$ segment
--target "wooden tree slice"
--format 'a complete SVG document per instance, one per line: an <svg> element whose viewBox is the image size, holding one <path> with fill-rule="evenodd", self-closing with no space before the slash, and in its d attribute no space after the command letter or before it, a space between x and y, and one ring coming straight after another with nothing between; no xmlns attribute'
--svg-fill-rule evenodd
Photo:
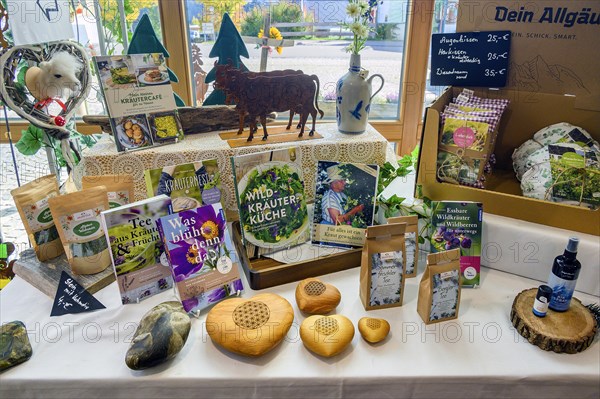
<svg viewBox="0 0 600 399"><path fill-rule="evenodd" d="M544 350L571 354L581 352L590 346L594 339L597 328L596 323L590 311L576 298L572 299L569 310L562 312L556 312L550 309L545 317L538 317L533 314L532 309L538 288L532 288L521 292L516 297L513 303L511 313L511 321L516 330L532 344Z"/></svg>

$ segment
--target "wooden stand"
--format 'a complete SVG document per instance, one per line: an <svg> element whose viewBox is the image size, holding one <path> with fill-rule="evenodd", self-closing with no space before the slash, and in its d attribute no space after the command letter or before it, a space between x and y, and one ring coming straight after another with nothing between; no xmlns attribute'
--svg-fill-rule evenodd
<svg viewBox="0 0 600 399"><path fill-rule="evenodd" d="M590 311L576 298L572 299L569 310L562 312L549 311L545 317L538 317L533 314L532 309L538 288L533 288L521 292L516 297L513 303L511 313L511 321L516 330L531 343L544 350L571 354L581 352L590 346L593 341L597 328L596 323Z"/></svg>
<svg viewBox="0 0 600 399"><path fill-rule="evenodd" d="M55 297L62 271L66 272L73 277L82 286L92 294L107 286L115 280L115 275L112 266L107 267L103 272L90 275L77 275L73 274L64 254L58 257L45 262L40 262L37 258L33 250L29 249L21 253L20 258L15 261L13 268L16 275L22 278L29 283L51 298Z"/></svg>
<svg viewBox="0 0 600 399"><path fill-rule="evenodd" d="M344 270L351 268L360 266L362 249L355 249L332 255L322 256L312 260L285 264L269 258L249 259L242 241L239 221L234 221L232 228L232 237L242 264L245 274L252 289L257 290L301 280L308 278Z"/></svg>

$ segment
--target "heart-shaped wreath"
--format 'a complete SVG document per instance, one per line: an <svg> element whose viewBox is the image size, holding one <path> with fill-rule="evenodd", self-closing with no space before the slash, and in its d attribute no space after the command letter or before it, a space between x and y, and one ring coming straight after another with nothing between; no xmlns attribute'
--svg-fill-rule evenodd
<svg viewBox="0 0 600 399"><path fill-rule="evenodd" d="M69 139L70 133L66 126L55 123L57 117L68 123L79 106L83 104L87 97L89 90L90 72L88 56L81 45L72 41L60 41L45 44L21 46L14 46L5 51L0 57L0 70L2 75L0 79L0 93L1 99L7 106L21 117L26 119L34 125L42 129L50 136L61 141L61 149L69 165L69 169L73 167L69 148L75 149ZM23 62L27 63L29 67L37 66L41 63L52 59L53 55L62 52L66 52L78 59L81 63L82 67L76 76L80 83L81 89L62 104L59 115L51 116L39 106L40 101L36 100L32 94L17 76L17 70L22 67Z"/></svg>

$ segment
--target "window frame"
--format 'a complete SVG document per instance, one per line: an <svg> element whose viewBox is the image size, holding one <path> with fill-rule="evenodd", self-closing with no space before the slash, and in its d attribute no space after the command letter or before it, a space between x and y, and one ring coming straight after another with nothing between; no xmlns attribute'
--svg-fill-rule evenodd
<svg viewBox="0 0 600 399"><path fill-rule="evenodd" d="M389 141L396 143L397 154L407 154L416 146L420 139L429 49L435 0L409 0L405 47L403 57L403 67L398 119L370 121L372 125ZM179 83L173 83L173 89L188 105L193 103L192 76L190 60L185 5L185 0L158 0L164 43L170 54L167 64L179 78ZM30 123L24 121L10 122L12 142L19 141L21 130L25 130ZM100 133L100 128L80 121L76 124L79 131L85 134ZM0 142L5 143L9 141L4 123L0 123Z"/></svg>

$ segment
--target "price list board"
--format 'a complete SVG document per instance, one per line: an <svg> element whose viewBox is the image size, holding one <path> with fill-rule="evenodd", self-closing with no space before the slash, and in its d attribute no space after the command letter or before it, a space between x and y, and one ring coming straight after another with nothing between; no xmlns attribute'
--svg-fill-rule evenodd
<svg viewBox="0 0 600 399"><path fill-rule="evenodd" d="M434 86L444 86L448 85L482 87L502 87L506 86L508 74L511 31L482 31L480 32L467 32L432 35L431 56L431 66L430 83Z"/></svg>

